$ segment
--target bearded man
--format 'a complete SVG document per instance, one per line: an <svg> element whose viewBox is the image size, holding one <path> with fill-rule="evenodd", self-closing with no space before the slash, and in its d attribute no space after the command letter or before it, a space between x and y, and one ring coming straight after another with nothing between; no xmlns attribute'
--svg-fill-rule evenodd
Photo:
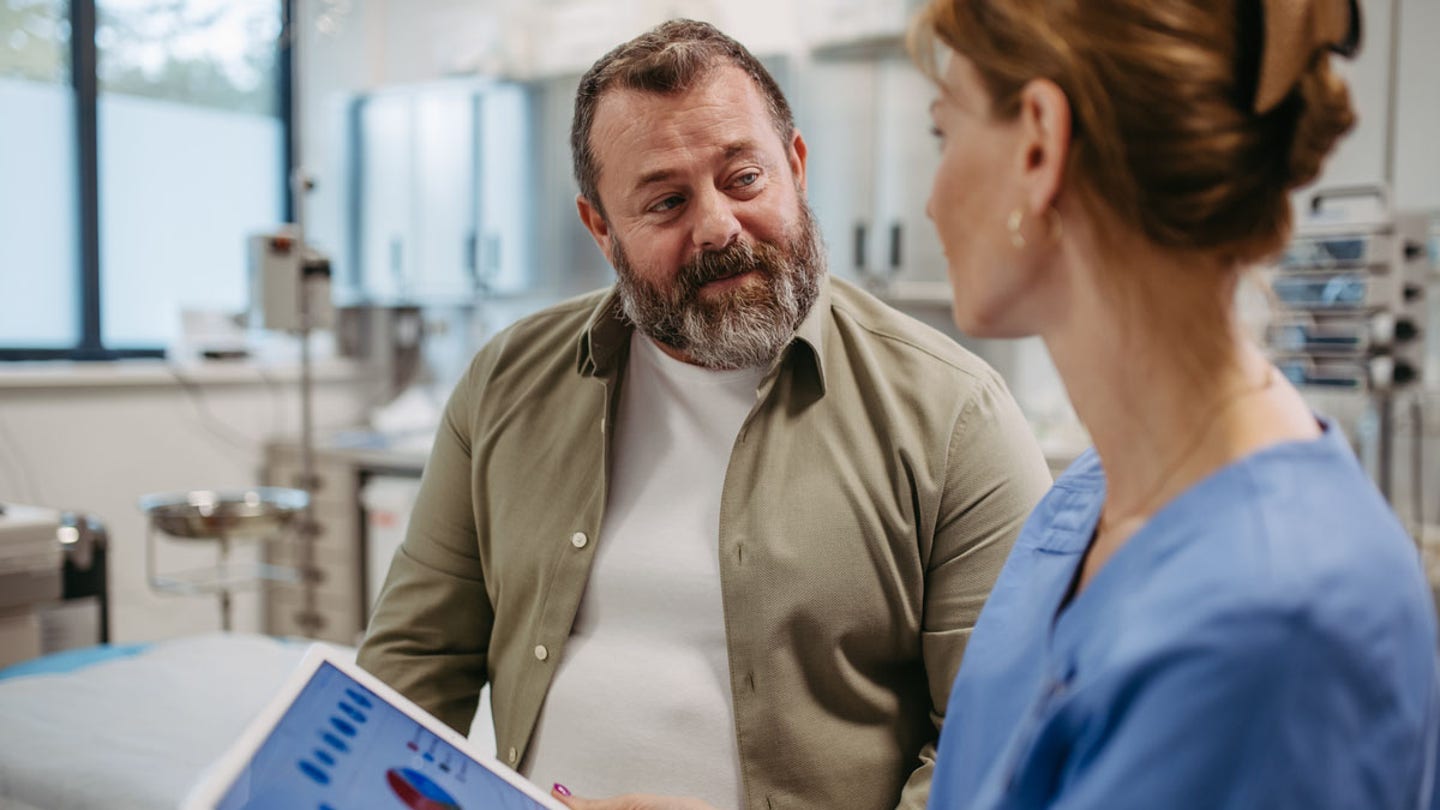
<svg viewBox="0 0 1440 810"><path fill-rule="evenodd" d="M361 664L456 729L468 729L482 685L490 683L499 758L539 782L562 782L589 796L632 790L699 796L720 807L877 810L924 807L944 707L972 626L1023 521L1050 482L1038 448L999 376L948 339L826 274L823 249L804 197L806 145L773 78L745 48L707 24L674 20L622 45L598 61L580 81L572 132L579 216L617 272L615 288L562 304L514 324L481 350L447 406L408 531L359 654Z"/></svg>

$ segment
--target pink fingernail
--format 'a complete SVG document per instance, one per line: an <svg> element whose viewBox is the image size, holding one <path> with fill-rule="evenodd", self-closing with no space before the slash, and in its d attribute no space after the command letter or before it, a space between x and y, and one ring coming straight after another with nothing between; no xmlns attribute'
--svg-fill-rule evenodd
<svg viewBox="0 0 1440 810"><path fill-rule="evenodd" d="M571 792L565 785L558 783L554 783L553 788L554 792L567 797L573 796Z"/></svg>

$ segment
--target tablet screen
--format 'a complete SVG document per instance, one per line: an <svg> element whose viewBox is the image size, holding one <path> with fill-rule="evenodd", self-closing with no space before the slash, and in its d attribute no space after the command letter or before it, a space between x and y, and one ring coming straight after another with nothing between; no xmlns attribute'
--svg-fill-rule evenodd
<svg viewBox="0 0 1440 810"><path fill-rule="evenodd" d="M219 809L256 808L274 810L532 810L542 806L326 661L321 664L217 805Z"/></svg>

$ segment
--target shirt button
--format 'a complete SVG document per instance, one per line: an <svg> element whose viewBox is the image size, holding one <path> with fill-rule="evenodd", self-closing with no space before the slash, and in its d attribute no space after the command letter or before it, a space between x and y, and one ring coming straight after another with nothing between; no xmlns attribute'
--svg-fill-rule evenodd
<svg viewBox="0 0 1440 810"><path fill-rule="evenodd" d="M518 753L515 747L511 747L508 749L507 756L508 762L512 765L516 765L518 758Z"/></svg>
<svg viewBox="0 0 1440 810"><path fill-rule="evenodd" d="M534 655L538 660L543 661L548 658L548 649L543 645L537 645L534 650Z"/></svg>
<svg viewBox="0 0 1440 810"><path fill-rule="evenodd" d="M571 538L571 542L574 547L578 549L582 549L588 544L588 536L583 532L575 532Z"/></svg>

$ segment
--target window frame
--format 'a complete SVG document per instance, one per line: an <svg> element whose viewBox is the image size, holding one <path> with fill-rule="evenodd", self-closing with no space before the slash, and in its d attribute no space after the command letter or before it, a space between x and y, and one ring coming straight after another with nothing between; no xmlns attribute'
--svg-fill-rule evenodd
<svg viewBox="0 0 1440 810"><path fill-rule="evenodd" d="M77 170L76 224L78 245L78 306L80 331L78 342L72 347L46 348L0 345L0 362L49 360L106 361L141 358L165 358L165 347L114 348L105 346L102 339L98 138L98 51L95 39L97 19L97 0L70 0L68 7L72 83L75 117L73 156ZM296 0L281 0L281 26L277 46L278 103L282 130L282 188L289 190L296 166L297 146L293 84ZM294 194L283 194L282 215L286 222L294 222Z"/></svg>

